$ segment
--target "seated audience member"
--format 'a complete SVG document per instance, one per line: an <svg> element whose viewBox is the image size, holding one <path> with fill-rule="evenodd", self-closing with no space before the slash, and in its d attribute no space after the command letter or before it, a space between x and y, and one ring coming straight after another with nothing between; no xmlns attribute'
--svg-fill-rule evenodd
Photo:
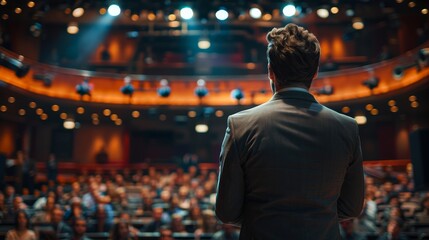
<svg viewBox="0 0 429 240"><path fill-rule="evenodd" d="M29 222L30 224L29 218L25 212L21 210L16 213L15 221L15 225L13 229L9 230L6 235L6 240L37 240L35 232L29 229Z"/></svg>
<svg viewBox="0 0 429 240"><path fill-rule="evenodd" d="M32 222L33 224L42 223L49 223L51 222L52 212L55 206L55 198L51 196L49 197L48 197L45 205L43 208L43 210L36 213L32 218Z"/></svg>
<svg viewBox="0 0 429 240"><path fill-rule="evenodd" d="M5 199L5 195L1 192L0 193L0 221L6 216L7 212L7 208Z"/></svg>
<svg viewBox="0 0 429 240"><path fill-rule="evenodd" d="M163 215L164 213L163 208L161 208L157 207L153 209L152 214L153 220L145 226L142 230L144 232L157 232L159 231L161 226L167 224L164 220L163 222Z"/></svg>
<svg viewBox="0 0 429 240"><path fill-rule="evenodd" d="M15 188L13 186L9 185L6 187L5 194L5 201L6 205L11 206L12 206L13 202L14 199L16 195L15 190Z"/></svg>
<svg viewBox="0 0 429 240"><path fill-rule="evenodd" d="M212 240L238 240L239 238L239 232L234 226L227 224L223 224L221 230L216 232L212 237Z"/></svg>
<svg viewBox="0 0 429 240"><path fill-rule="evenodd" d="M415 217L417 222L420 223L425 224L429 224L429 197L425 197L421 202L421 207L423 210L422 212L416 213L416 215Z"/></svg>
<svg viewBox="0 0 429 240"><path fill-rule="evenodd" d="M73 223L75 219L81 218L85 218L86 216L83 210L80 198L76 197L74 197L71 201L71 205L65 212L64 219L70 224L72 224Z"/></svg>
<svg viewBox="0 0 429 240"><path fill-rule="evenodd" d="M87 227L85 218L80 217L75 219L72 225L73 229L73 237L70 239L75 240L92 240L85 235L86 233Z"/></svg>
<svg viewBox="0 0 429 240"><path fill-rule="evenodd" d="M139 230L130 224L131 222L131 217L128 213L124 212L122 212L119 216L119 221L123 221L128 222L129 226L129 230L132 236L136 236L139 232Z"/></svg>
<svg viewBox="0 0 429 240"><path fill-rule="evenodd" d="M56 195L53 191L49 191L45 196L42 196L37 199L34 203L33 205L33 209L37 210L41 210L44 209L45 206L48 198L50 197L54 199L55 203L56 201Z"/></svg>
<svg viewBox="0 0 429 240"><path fill-rule="evenodd" d="M218 226L216 217L214 211L209 209L205 209L202 214L203 218L203 222L201 227L200 227L195 231L195 235L198 236L204 233L214 233L218 231Z"/></svg>
<svg viewBox="0 0 429 240"><path fill-rule="evenodd" d="M173 240L174 238L172 237L173 233L168 227L169 226L161 226L159 231L160 235L160 240Z"/></svg>
<svg viewBox="0 0 429 240"><path fill-rule="evenodd" d="M90 232L109 232L113 224L113 220L114 216L113 217L113 212L110 208L109 210L109 205L105 204L99 204L97 207L95 218L95 224L90 228Z"/></svg>
<svg viewBox="0 0 429 240"><path fill-rule="evenodd" d="M137 236L132 237L130 232L129 229L129 223L125 221L120 221L114 225L110 235L110 239L113 240L126 240L137 239Z"/></svg>
<svg viewBox="0 0 429 240"><path fill-rule="evenodd" d="M340 222L340 234L342 239L347 240L362 240L366 239L366 238L363 234L356 231L355 224L354 220L348 220Z"/></svg>
<svg viewBox="0 0 429 240"><path fill-rule="evenodd" d="M388 224L386 232L382 235L381 236L378 240L408 240L408 238L402 231L402 220L398 219L391 219Z"/></svg>
<svg viewBox="0 0 429 240"><path fill-rule="evenodd" d="M171 226L171 230L176 233L176 232L181 233L186 233L186 230L182 220L184 220L183 219L182 215L178 214L173 214L172 216L172 220L170 226Z"/></svg>
<svg viewBox="0 0 429 240"><path fill-rule="evenodd" d="M26 210L27 208L26 204L23 201L22 197L20 196L15 195L15 197L13 200L12 206L8 208L7 214L6 214L5 218L5 222L13 222L16 217L16 214L22 210Z"/></svg>
<svg viewBox="0 0 429 240"><path fill-rule="evenodd" d="M57 238L69 238L72 236L73 232L73 231L69 225L63 221L64 213L60 206L55 206L52 212L52 226L56 234Z"/></svg>

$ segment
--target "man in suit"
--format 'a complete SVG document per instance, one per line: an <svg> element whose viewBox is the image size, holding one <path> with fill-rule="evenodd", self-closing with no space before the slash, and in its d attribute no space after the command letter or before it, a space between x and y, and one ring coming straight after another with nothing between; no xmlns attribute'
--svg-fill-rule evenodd
<svg viewBox="0 0 429 240"><path fill-rule="evenodd" d="M319 64L320 46L316 37L305 29L294 24L288 24L284 28L274 29L267 34L268 48L267 52L269 76L274 95L269 101L261 105L230 116L220 155L220 170L217 189L216 214L221 221L241 226L240 239L340 239L339 221L359 216L363 207L364 185L361 149L357 125L354 119L338 113L318 103L308 91L312 81L316 77Z"/></svg>

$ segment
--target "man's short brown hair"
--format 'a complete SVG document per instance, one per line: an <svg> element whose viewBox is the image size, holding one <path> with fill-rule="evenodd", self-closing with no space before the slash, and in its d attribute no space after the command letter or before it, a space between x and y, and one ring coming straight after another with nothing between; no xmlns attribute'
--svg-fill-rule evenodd
<svg viewBox="0 0 429 240"><path fill-rule="evenodd" d="M282 28L273 28L266 36L268 43L267 55L268 61L276 77L277 84L282 87L299 83L304 83L309 89L313 78L318 70L320 54L320 45L316 37L305 29L294 24L291 23Z"/></svg>

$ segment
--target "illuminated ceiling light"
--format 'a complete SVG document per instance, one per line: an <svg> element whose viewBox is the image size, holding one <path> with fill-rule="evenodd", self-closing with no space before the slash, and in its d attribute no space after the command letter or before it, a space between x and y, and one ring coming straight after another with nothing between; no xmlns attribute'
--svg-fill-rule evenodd
<svg viewBox="0 0 429 240"><path fill-rule="evenodd" d="M409 97L409 101L412 102L416 101L417 99L418 98L414 95L412 95Z"/></svg>
<svg viewBox="0 0 429 240"><path fill-rule="evenodd" d="M411 102L411 107L413 108L417 108L419 105L420 104L416 101L412 101L414 102Z"/></svg>
<svg viewBox="0 0 429 240"><path fill-rule="evenodd" d="M223 9L219 9L221 10L216 11L215 15L218 20L223 21L227 19L229 15L227 11Z"/></svg>
<svg viewBox="0 0 429 240"><path fill-rule="evenodd" d="M324 8L321 8L316 11L317 15L321 18L325 18L329 17L329 12L328 10Z"/></svg>
<svg viewBox="0 0 429 240"><path fill-rule="evenodd" d="M76 110L77 113L79 114L83 114L85 111L86 110L82 107L78 107Z"/></svg>
<svg viewBox="0 0 429 240"><path fill-rule="evenodd" d="M388 106L392 106L391 107L396 105L396 101L394 100L389 100L388 102Z"/></svg>
<svg viewBox="0 0 429 240"><path fill-rule="evenodd" d="M185 7L180 10L180 15L182 19L188 20L192 18L193 16L193 10L189 7Z"/></svg>
<svg viewBox="0 0 429 240"><path fill-rule="evenodd" d="M390 111L395 113L396 112L400 109L396 106L391 106Z"/></svg>
<svg viewBox="0 0 429 240"><path fill-rule="evenodd" d="M131 115L132 115L133 118L138 118L140 116L140 112L138 111L133 111Z"/></svg>
<svg viewBox="0 0 429 240"><path fill-rule="evenodd" d="M139 15L138 14L134 14L131 16L131 20L134 21L138 21L139 17Z"/></svg>
<svg viewBox="0 0 429 240"><path fill-rule="evenodd" d="M168 23L169 27L174 28L175 28L180 26L180 22L178 21L172 21Z"/></svg>
<svg viewBox="0 0 429 240"><path fill-rule="evenodd" d="M94 125L98 125L99 123L99 119L93 119L92 122Z"/></svg>
<svg viewBox="0 0 429 240"><path fill-rule="evenodd" d="M37 110L36 108L36 113L37 115L41 115L43 113L43 109L42 108L38 108Z"/></svg>
<svg viewBox="0 0 429 240"><path fill-rule="evenodd" d="M78 23L76 22L70 22L67 28L67 32L70 34L77 34L79 31Z"/></svg>
<svg viewBox="0 0 429 240"><path fill-rule="evenodd" d="M282 11L284 15L284 16L289 17L290 17L296 14L296 7L294 5L290 4L289 4L285 6Z"/></svg>
<svg viewBox="0 0 429 240"><path fill-rule="evenodd" d="M30 102L29 105L29 107L34 109L37 105L36 104L35 102Z"/></svg>
<svg viewBox="0 0 429 240"><path fill-rule="evenodd" d="M194 110L188 112L188 117L192 118L196 117L197 114L196 111L192 111Z"/></svg>
<svg viewBox="0 0 429 240"><path fill-rule="evenodd" d="M161 121L165 121L167 118L168 117L164 114L161 114L159 117L159 118Z"/></svg>
<svg viewBox="0 0 429 240"><path fill-rule="evenodd" d="M195 127L195 131L198 133L204 133L208 132L209 128L208 125L204 124L197 124Z"/></svg>
<svg viewBox="0 0 429 240"><path fill-rule="evenodd" d="M27 5L29 8L33 8L35 6L35 2L33 1L29 1L27 4Z"/></svg>
<svg viewBox="0 0 429 240"><path fill-rule="evenodd" d="M103 115L107 117L108 116L111 114L111 110L109 109L104 109L103 111Z"/></svg>
<svg viewBox="0 0 429 240"><path fill-rule="evenodd" d="M362 125L366 124L367 120L366 116L362 115L356 115L354 118L357 123L357 124Z"/></svg>
<svg viewBox="0 0 429 240"><path fill-rule="evenodd" d="M399 4L403 2L403 0L397 0L395 1Z"/></svg>
<svg viewBox="0 0 429 240"><path fill-rule="evenodd" d="M251 62L246 64L247 69L252 70L256 68L256 64Z"/></svg>
<svg viewBox="0 0 429 240"><path fill-rule="evenodd" d="M65 120L67 118L67 114L65 113L61 113L60 116L61 119Z"/></svg>
<svg viewBox="0 0 429 240"><path fill-rule="evenodd" d="M63 124L63 127L66 129L71 129L75 128L76 124L73 119L66 119Z"/></svg>
<svg viewBox="0 0 429 240"><path fill-rule="evenodd" d="M7 4L7 1L5 0L1 0L0 5L4 6L5 5Z"/></svg>
<svg viewBox="0 0 429 240"><path fill-rule="evenodd" d="M156 19L156 15L152 12L148 14L147 19L150 21L154 21Z"/></svg>
<svg viewBox="0 0 429 240"><path fill-rule="evenodd" d="M201 49L206 49L210 48L211 44L209 40L207 39L200 39L198 42L198 47Z"/></svg>
<svg viewBox="0 0 429 240"><path fill-rule="evenodd" d="M6 112L7 111L7 107L4 105L3 104L0 108L1 113L2 112Z"/></svg>
<svg viewBox="0 0 429 240"><path fill-rule="evenodd" d="M353 9L347 9L346 12L346 16L351 17L352 15L353 17L355 13Z"/></svg>
<svg viewBox="0 0 429 240"><path fill-rule="evenodd" d="M18 7L16 9L15 7L15 12L16 14L20 14L22 11L22 9Z"/></svg>
<svg viewBox="0 0 429 240"><path fill-rule="evenodd" d="M332 14L337 14L339 12L339 8L334 6L333 8L332 6L330 10Z"/></svg>
<svg viewBox="0 0 429 240"><path fill-rule="evenodd" d="M411 9L412 8L416 6L416 3L412 1L408 3L408 5Z"/></svg>
<svg viewBox="0 0 429 240"><path fill-rule="evenodd" d="M169 14L168 16L168 20L171 21L175 21L176 19L176 15L174 14Z"/></svg>
<svg viewBox="0 0 429 240"><path fill-rule="evenodd" d="M42 113L44 114L41 114L40 118L42 119L40 120L47 120L48 116L46 113Z"/></svg>
<svg viewBox="0 0 429 240"><path fill-rule="evenodd" d="M266 21L268 21L272 19L272 15L268 13L267 13L263 15L262 19Z"/></svg>
<svg viewBox="0 0 429 240"><path fill-rule="evenodd" d="M53 105L52 105L51 109L53 109L51 110L55 112L59 111L59 106L55 104Z"/></svg>
<svg viewBox="0 0 429 240"><path fill-rule="evenodd" d="M71 8L66 8L64 11L65 14L67 15L71 13Z"/></svg>
<svg viewBox="0 0 429 240"><path fill-rule="evenodd" d="M24 116L26 114L26 110L24 109L19 109L18 113L20 116Z"/></svg>
<svg viewBox="0 0 429 240"><path fill-rule="evenodd" d="M361 18L354 18L352 21L352 27L357 30L360 30L364 28L364 24Z"/></svg>
<svg viewBox="0 0 429 240"><path fill-rule="evenodd" d="M215 116L221 118L219 117L223 117L224 113L222 110L218 110L215 112Z"/></svg>
<svg viewBox="0 0 429 240"><path fill-rule="evenodd" d="M119 126L122 124L122 120L121 119L117 119L116 121L115 119L115 124Z"/></svg>
<svg viewBox="0 0 429 240"><path fill-rule="evenodd" d="M100 8L99 11L100 16L101 15L105 15L107 12L106 8Z"/></svg>
<svg viewBox="0 0 429 240"><path fill-rule="evenodd" d="M94 119L98 119L98 117L99 117L97 113L93 113L92 115L91 113L91 118Z"/></svg>
<svg viewBox="0 0 429 240"><path fill-rule="evenodd" d="M11 97L8 98L8 102L10 103L14 103L15 102L15 98L11 96Z"/></svg>
<svg viewBox="0 0 429 240"><path fill-rule="evenodd" d="M378 109L374 108L370 111L371 115L376 116L374 115L378 115L379 111Z"/></svg>
<svg viewBox="0 0 429 240"><path fill-rule="evenodd" d="M77 18L81 17L84 13L84 9L81 7L77 7L79 8L75 8L72 12L72 16L76 18Z"/></svg>
<svg viewBox="0 0 429 240"><path fill-rule="evenodd" d="M372 104L367 104L365 108L367 111L370 111L375 108L374 107Z"/></svg>
<svg viewBox="0 0 429 240"><path fill-rule="evenodd" d="M249 14L252 18L257 19L261 18L262 14L261 10L260 9L256 7L253 7L249 10Z"/></svg>
<svg viewBox="0 0 429 240"><path fill-rule="evenodd" d="M114 17L118 16L121 12L121 8L116 4L113 4L109 6L107 10L108 14Z"/></svg>
<svg viewBox="0 0 429 240"><path fill-rule="evenodd" d="M3 20L7 20L9 18L8 14L3 14L2 17Z"/></svg>
<svg viewBox="0 0 429 240"><path fill-rule="evenodd" d="M428 10L429 9L425 8L421 10L421 13L425 15L428 14Z"/></svg>
<svg viewBox="0 0 429 240"><path fill-rule="evenodd" d="M342 109L342 112L345 113L349 113L350 111L350 107L346 106L345 105Z"/></svg>
<svg viewBox="0 0 429 240"><path fill-rule="evenodd" d="M117 121L115 120L119 119L118 115L116 114L112 114L110 117L110 119L113 121Z"/></svg>

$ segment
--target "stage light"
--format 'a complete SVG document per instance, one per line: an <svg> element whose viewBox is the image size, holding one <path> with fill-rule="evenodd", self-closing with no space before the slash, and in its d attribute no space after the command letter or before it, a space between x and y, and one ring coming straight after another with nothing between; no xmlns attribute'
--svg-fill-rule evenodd
<svg viewBox="0 0 429 240"><path fill-rule="evenodd" d="M205 97L208 93L208 88L207 90L205 80L201 79L200 78L197 82L197 88L196 86L194 93L195 91L195 95L199 97L200 98L201 98Z"/></svg>
<svg viewBox="0 0 429 240"><path fill-rule="evenodd" d="M140 112L135 110L136 111L133 111L131 115L132 115L133 118L138 118L140 116Z"/></svg>
<svg viewBox="0 0 429 240"><path fill-rule="evenodd" d="M7 4L7 1L5 0L1 0L0 5L4 6L5 5Z"/></svg>
<svg viewBox="0 0 429 240"><path fill-rule="evenodd" d="M83 107L78 107L76 110L77 113L80 114L84 114L85 110Z"/></svg>
<svg viewBox="0 0 429 240"><path fill-rule="evenodd" d="M168 20L171 21L175 21L176 19L176 15L174 14L169 14L168 16Z"/></svg>
<svg viewBox="0 0 429 240"><path fill-rule="evenodd" d="M124 83L125 85L120 88L121 92L125 95L129 95L131 97L134 91L134 88L132 84L131 83L131 78L128 76L127 75L124 79Z"/></svg>
<svg viewBox="0 0 429 240"><path fill-rule="evenodd" d="M425 8L421 10L421 13L425 15L428 14L428 10L429 9Z"/></svg>
<svg viewBox="0 0 429 240"><path fill-rule="evenodd" d="M372 90L377 87L379 83L379 79L376 77L372 77L362 82L362 84L366 86L371 90Z"/></svg>
<svg viewBox="0 0 429 240"><path fill-rule="evenodd" d="M42 121L47 120L48 116L46 113L42 113L44 114L41 114L40 118L42 119L40 120L44 120Z"/></svg>
<svg viewBox="0 0 429 240"><path fill-rule="evenodd" d="M24 77L29 72L30 68L30 66L26 64L25 64L19 60L12 58L2 53L0 53L0 65L4 66L10 69L15 71L15 75L20 78Z"/></svg>
<svg viewBox="0 0 429 240"><path fill-rule="evenodd" d="M204 133L208 132L209 128L207 124L197 124L195 127L195 131L198 133Z"/></svg>
<svg viewBox="0 0 429 240"><path fill-rule="evenodd" d="M419 66L423 68L424 67L428 65L429 55L429 48L422 48L424 49L420 49L418 53L418 60Z"/></svg>
<svg viewBox="0 0 429 240"><path fill-rule="evenodd" d="M393 100L389 100L388 102L388 106L390 106L391 107L396 105L396 101L392 99Z"/></svg>
<svg viewBox="0 0 429 240"><path fill-rule="evenodd" d="M366 124L367 120L366 116L364 115L356 115L354 118L358 125L361 125Z"/></svg>
<svg viewBox="0 0 429 240"><path fill-rule="evenodd" d="M168 81L166 79L162 79L160 82L160 86L157 91L159 96L163 97L165 98L169 96L171 92L171 88L168 85Z"/></svg>
<svg viewBox="0 0 429 240"><path fill-rule="evenodd" d="M107 10L108 14L114 17L118 16L121 12L121 8L116 4L113 4L109 6Z"/></svg>
<svg viewBox="0 0 429 240"><path fill-rule="evenodd" d="M42 81L44 86L46 87L50 87L52 84L52 80L53 76L48 74L33 74L33 79L35 80Z"/></svg>
<svg viewBox="0 0 429 240"><path fill-rule="evenodd" d="M193 16L193 10L189 7L185 7L180 10L180 15L182 19L188 20L192 18Z"/></svg>
<svg viewBox="0 0 429 240"><path fill-rule="evenodd" d="M30 102L29 105L29 107L33 109L36 108L37 104L34 102Z"/></svg>
<svg viewBox="0 0 429 240"><path fill-rule="evenodd" d="M64 112L60 114L60 118L64 120L66 119L68 115L66 114L68 113L64 113Z"/></svg>
<svg viewBox="0 0 429 240"><path fill-rule="evenodd" d="M216 18L221 21L223 21L227 19L229 15L227 11L223 9L218 10L215 14Z"/></svg>
<svg viewBox="0 0 429 240"><path fill-rule="evenodd" d="M93 88L93 86L89 83L89 79L87 78L85 78L82 83L76 85L76 92L80 95L82 96L87 95L91 95L91 91Z"/></svg>
<svg viewBox="0 0 429 240"><path fill-rule="evenodd" d="M262 18L263 20L268 21L272 19L272 15L268 13L267 13L263 15Z"/></svg>
<svg viewBox="0 0 429 240"><path fill-rule="evenodd" d="M252 7L249 11L250 18L251 17L255 19L257 19L261 18L262 14L261 10L260 9L256 7Z"/></svg>
<svg viewBox="0 0 429 240"><path fill-rule="evenodd" d="M111 110L109 109L104 109L103 111L103 115L107 117L108 116L110 116L111 112Z"/></svg>
<svg viewBox="0 0 429 240"><path fill-rule="evenodd" d="M77 18L81 17L84 13L84 9L81 7L77 7L79 8L75 8L72 12L72 16L76 18Z"/></svg>
<svg viewBox="0 0 429 240"><path fill-rule="evenodd" d="M410 8L414 8L416 5L416 3L412 1L408 3L408 5Z"/></svg>
<svg viewBox="0 0 429 240"><path fill-rule="evenodd" d="M15 7L15 12L16 14L20 14L22 11L22 9L18 7L16 9Z"/></svg>
<svg viewBox="0 0 429 240"><path fill-rule="evenodd" d="M76 124L73 119L66 119L63 124L63 127L66 129L71 129L75 128Z"/></svg>
<svg viewBox="0 0 429 240"><path fill-rule="evenodd" d="M224 112L222 110L218 110L215 112L215 116L220 118L221 117L225 116L224 115Z"/></svg>
<svg viewBox="0 0 429 240"><path fill-rule="evenodd" d="M106 14L107 12L106 8L100 8L99 10L99 14L102 15Z"/></svg>
<svg viewBox="0 0 429 240"><path fill-rule="evenodd" d="M11 96L11 97L8 98L8 102L10 103L14 103L16 99L15 98Z"/></svg>
<svg viewBox="0 0 429 240"><path fill-rule="evenodd" d="M198 47L201 49L206 49L210 48L211 44L209 40L207 39L200 39L198 42Z"/></svg>
<svg viewBox="0 0 429 240"><path fill-rule="evenodd" d="M70 34L77 34L79 31L78 23L76 22L71 22L68 24L67 31Z"/></svg>
<svg viewBox="0 0 429 240"><path fill-rule="evenodd" d="M27 5L29 8L33 8L35 6L35 2L33 1L29 1L27 4Z"/></svg>
<svg viewBox="0 0 429 240"><path fill-rule="evenodd" d="M60 107L57 105L55 104L51 106L52 111L56 112L59 111Z"/></svg>
<svg viewBox="0 0 429 240"><path fill-rule="evenodd" d="M3 14L2 17L3 20L7 20L9 17L9 15L7 14Z"/></svg>
<svg viewBox="0 0 429 240"><path fill-rule="evenodd" d="M347 10L346 11L346 16L350 17L354 16L355 13L353 9L349 9Z"/></svg>
<svg viewBox="0 0 429 240"><path fill-rule="evenodd" d="M289 17L290 17L294 15L295 15L296 11L296 7L294 5L290 4L289 4L285 6L282 11L284 15L284 16Z"/></svg>
<svg viewBox="0 0 429 240"><path fill-rule="evenodd" d="M191 111L188 112L188 117L191 118L195 118L197 114L196 111L191 110Z"/></svg>
<svg viewBox="0 0 429 240"><path fill-rule="evenodd" d="M131 16L131 20L134 21L134 22L139 20L139 15L138 14L134 14Z"/></svg>
<svg viewBox="0 0 429 240"><path fill-rule="evenodd" d="M417 100L417 97L414 95L412 95L408 98L410 102L413 102Z"/></svg>
<svg viewBox="0 0 429 240"><path fill-rule="evenodd" d="M0 111L2 112L6 112L7 110L7 106L3 105L0 107Z"/></svg>
<svg viewBox="0 0 429 240"><path fill-rule="evenodd" d="M231 92L231 96L232 98L237 100L238 102L242 99L244 98L244 94L242 90L239 88L235 88L237 89L233 89Z"/></svg>
<svg viewBox="0 0 429 240"><path fill-rule="evenodd" d="M405 70L409 69L413 67L418 67L418 71L420 67L418 63L412 62L406 65L403 65L395 67L393 71L393 75L394 79L399 80L404 76L404 74Z"/></svg>
<svg viewBox="0 0 429 240"><path fill-rule="evenodd" d="M371 115L376 116L374 115L378 115L379 111L378 109L374 108L370 111Z"/></svg>
<svg viewBox="0 0 429 240"><path fill-rule="evenodd" d="M364 24L361 18L356 17L356 19L355 17L352 21L352 27L357 30L360 30L364 28Z"/></svg>
<svg viewBox="0 0 429 240"><path fill-rule="evenodd" d="M325 18L329 17L329 12L328 10L324 8L321 8L316 11L317 15L321 18Z"/></svg>
<svg viewBox="0 0 429 240"><path fill-rule="evenodd" d="M330 10L332 14L337 14L339 12L339 8L335 6L333 8L332 6Z"/></svg>
<svg viewBox="0 0 429 240"><path fill-rule="evenodd" d="M20 116L24 116L26 114L26 110L24 109L19 109L18 113Z"/></svg>
<svg viewBox="0 0 429 240"><path fill-rule="evenodd" d="M347 113L349 113L351 109L349 108L351 107L345 106L344 106L341 111L346 114Z"/></svg>
<svg viewBox="0 0 429 240"><path fill-rule="evenodd" d="M152 12L148 14L147 19L150 21L154 21L156 19L156 15Z"/></svg>

